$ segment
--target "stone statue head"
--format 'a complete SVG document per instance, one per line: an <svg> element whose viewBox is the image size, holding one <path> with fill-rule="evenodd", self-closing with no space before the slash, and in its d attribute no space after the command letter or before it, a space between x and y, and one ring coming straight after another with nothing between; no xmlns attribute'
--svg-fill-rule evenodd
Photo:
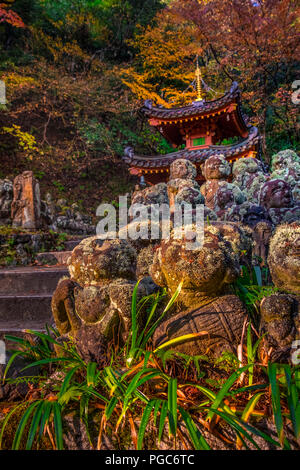
<svg viewBox="0 0 300 470"><path fill-rule="evenodd" d="M245 157L247 158L241 158L236 161L233 165L232 173L233 173L234 178L236 178L240 175L251 174L255 174L261 172L263 172L263 166L262 162L255 158L249 157Z"/></svg>
<svg viewBox="0 0 300 470"><path fill-rule="evenodd" d="M170 180L175 179L195 179L197 175L197 167L188 160L184 159L176 159L170 166Z"/></svg>
<svg viewBox="0 0 300 470"><path fill-rule="evenodd" d="M142 204L147 205L168 203L168 198L167 187L166 183L158 183L158 184L148 187L142 190L135 191L132 196L131 203L134 204Z"/></svg>
<svg viewBox="0 0 300 470"><path fill-rule="evenodd" d="M251 227L253 227L260 223L264 221L268 221L268 215L266 210L262 207L258 205L253 204L249 204L245 214L244 215L242 219L242 222L247 225Z"/></svg>
<svg viewBox="0 0 300 470"><path fill-rule="evenodd" d="M285 181L280 179L274 179L266 182L262 187L259 196L260 205L267 209L276 208L288 208L293 206L293 201L291 188L289 184Z"/></svg>
<svg viewBox="0 0 300 470"><path fill-rule="evenodd" d="M182 295L183 302L187 306L194 302L194 297L200 294L204 296L215 296L222 288L225 284L230 283L238 276L239 270L238 258L234 253L232 245L224 237L220 228L212 225L204 228L204 241L201 247L194 249L188 249L190 241L183 239L176 239L172 232L169 240L163 240L159 248L156 250L153 263L150 269L150 273L155 283L164 287L168 287L170 294L175 292L180 282L183 280Z"/></svg>
<svg viewBox="0 0 300 470"><path fill-rule="evenodd" d="M287 291L291 293L300 294L300 226L299 222L295 222L296 223L282 225L278 226L271 240L269 250L268 263L273 281L276 287Z"/></svg>
<svg viewBox="0 0 300 470"><path fill-rule="evenodd" d="M71 278L82 286L89 285L100 285L113 279L117 279L121 278L134 280L136 268L136 252L126 240L115 239L111 240L102 240L96 236L84 239L74 249L68 262L68 267Z"/></svg>
<svg viewBox="0 0 300 470"><path fill-rule="evenodd" d="M204 164L202 172L206 180L215 179L226 179L231 173L231 166L229 162L225 159L224 155L213 155L206 160Z"/></svg>
<svg viewBox="0 0 300 470"><path fill-rule="evenodd" d="M272 160L271 166L272 172L277 172L283 170L284 170L289 166L294 164L292 163L300 163L300 158L297 154L297 153L292 150L287 149L289 150L284 150L277 153L277 154L273 155Z"/></svg>

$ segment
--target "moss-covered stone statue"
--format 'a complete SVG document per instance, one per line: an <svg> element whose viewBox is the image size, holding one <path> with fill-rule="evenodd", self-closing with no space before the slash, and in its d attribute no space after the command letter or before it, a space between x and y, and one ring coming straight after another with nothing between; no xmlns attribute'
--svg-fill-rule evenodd
<svg viewBox="0 0 300 470"><path fill-rule="evenodd" d="M169 202L171 211L173 210L175 204L182 206L186 203L191 205L194 209L199 204L204 204L204 198L200 191L200 187L196 180L197 172L196 166L186 159L176 159L170 166L170 177L167 186Z"/></svg>
<svg viewBox="0 0 300 470"><path fill-rule="evenodd" d="M290 186L292 191L293 199L299 203L300 203L300 158L298 154L292 150L288 149L279 152L272 157L271 168L272 172L271 175L271 179L282 179L287 182Z"/></svg>
<svg viewBox="0 0 300 470"><path fill-rule="evenodd" d="M11 223L11 207L13 199L13 184L10 180L6 179L2 180L0 180L0 225L7 225Z"/></svg>
<svg viewBox="0 0 300 470"><path fill-rule="evenodd" d="M233 165L232 174L233 172L233 183L239 187L241 191L245 193L248 201L257 205L258 201L260 187L266 182L269 177L264 171L263 165L261 161L255 158L248 157L237 160Z"/></svg>
<svg viewBox="0 0 300 470"><path fill-rule="evenodd" d="M282 179L273 179L266 182L260 189L259 198L260 205L267 210L273 224L276 226L283 223L289 223L300 220L300 204L294 201L291 188L288 182Z"/></svg>
<svg viewBox="0 0 300 470"><path fill-rule="evenodd" d="M125 240L101 240L96 236L83 240L73 251L69 261L68 266L71 278L60 280L52 299L52 311L56 325L61 335L70 335L75 339L76 345L81 355L88 360L101 361L108 342L113 339L124 342L129 335L131 324L131 304L132 294L136 281L136 253L133 247ZM146 288L140 285L138 296L143 296L147 294Z"/></svg>
<svg viewBox="0 0 300 470"><path fill-rule="evenodd" d="M201 187L201 192L205 199L205 205L216 213L218 219L223 220L227 211L236 204L240 204L244 202L246 198L245 196L238 186L227 181L228 178L231 174L231 165L225 158L223 155L213 155L206 160L203 166L202 171L206 181Z"/></svg>
<svg viewBox="0 0 300 470"><path fill-rule="evenodd" d="M203 334L176 346L177 350L191 355L204 354L216 355L225 350L230 350L234 351L240 340L244 321L246 317L246 310L237 296L225 294L226 286L237 278L239 271L239 250L241 242L237 231L233 229L230 236L230 227L224 227L220 224L206 226L203 246L193 250L189 249L188 241L175 239L172 233L169 240L163 240L155 255L151 271L154 282L163 287L167 287L170 296L175 292L180 282L183 281L177 312L170 313L168 317L161 323L154 334L154 348L171 339L192 333Z"/></svg>
<svg viewBox="0 0 300 470"><path fill-rule="evenodd" d="M284 292L279 292L263 299L260 306L261 314L261 334L266 333L264 340L263 349L265 353L267 351L272 360L277 361L287 361L291 360L291 349L295 340L300 338L300 231L300 223L295 223L278 226L274 235L271 240L269 249L268 262L273 282L277 288Z"/></svg>

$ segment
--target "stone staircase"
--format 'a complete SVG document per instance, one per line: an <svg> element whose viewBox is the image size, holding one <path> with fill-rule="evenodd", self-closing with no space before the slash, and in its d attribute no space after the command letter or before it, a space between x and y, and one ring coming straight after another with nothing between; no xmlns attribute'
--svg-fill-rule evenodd
<svg viewBox="0 0 300 470"><path fill-rule="evenodd" d="M39 253L36 258L36 265L23 267L0 268L0 341L6 335L23 336L26 329L30 329L38 331L45 331L45 325L54 323L51 311L51 299L59 280L64 276L69 276L66 263L73 250L85 236L74 240L70 240L65 242L65 247L66 251L43 253ZM8 342L6 346L11 346Z"/></svg>
<svg viewBox="0 0 300 470"><path fill-rule="evenodd" d="M51 298L54 291L60 278L69 275L66 266L41 267L37 266L24 267L6 268L0 270L0 340L7 334L21 337L25 329L33 329L39 331L44 331L46 323L50 324L53 322L51 310Z"/></svg>

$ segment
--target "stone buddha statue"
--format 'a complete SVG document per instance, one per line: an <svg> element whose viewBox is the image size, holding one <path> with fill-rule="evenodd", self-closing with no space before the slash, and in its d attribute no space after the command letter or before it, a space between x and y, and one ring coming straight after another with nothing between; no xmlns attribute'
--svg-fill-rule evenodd
<svg viewBox="0 0 300 470"><path fill-rule="evenodd" d="M266 182L262 187L259 196L260 205L267 209L273 224L277 225L281 223L296 221L300 219L300 205L294 202L290 185L285 181L281 179L274 179Z"/></svg>

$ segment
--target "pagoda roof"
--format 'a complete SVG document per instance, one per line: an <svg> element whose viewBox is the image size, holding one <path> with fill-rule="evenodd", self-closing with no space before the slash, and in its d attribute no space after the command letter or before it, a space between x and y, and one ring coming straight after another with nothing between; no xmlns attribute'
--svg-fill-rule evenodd
<svg viewBox="0 0 300 470"><path fill-rule="evenodd" d="M149 118L152 118L166 120L171 120L184 118L206 114L223 109L225 106L230 104L234 101L240 102L240 91L237 82L233 82L230 90L221 97L217 99L209 101L196 101L187 106L175 108L154 107L151 100L146 100L140 111Z"/></svg>
<svg viewBox="0 0 300 470"><path fill-rule="evenodd" d="M128 146L125 150L125 155L123 156L123 160L132 167L145 169L169 167L172 162L180 158L187 159L195 163L203 163L208 158L213 155L223 154L228 159L235 159L245 152L257 146L260 140L258 129L252 126L249 130L249 134L247 138L238 143L231 145L213 145L204 148L188 149L186 148L182 150L164 155L142 156L135 155L133 149Z"/></svg>

